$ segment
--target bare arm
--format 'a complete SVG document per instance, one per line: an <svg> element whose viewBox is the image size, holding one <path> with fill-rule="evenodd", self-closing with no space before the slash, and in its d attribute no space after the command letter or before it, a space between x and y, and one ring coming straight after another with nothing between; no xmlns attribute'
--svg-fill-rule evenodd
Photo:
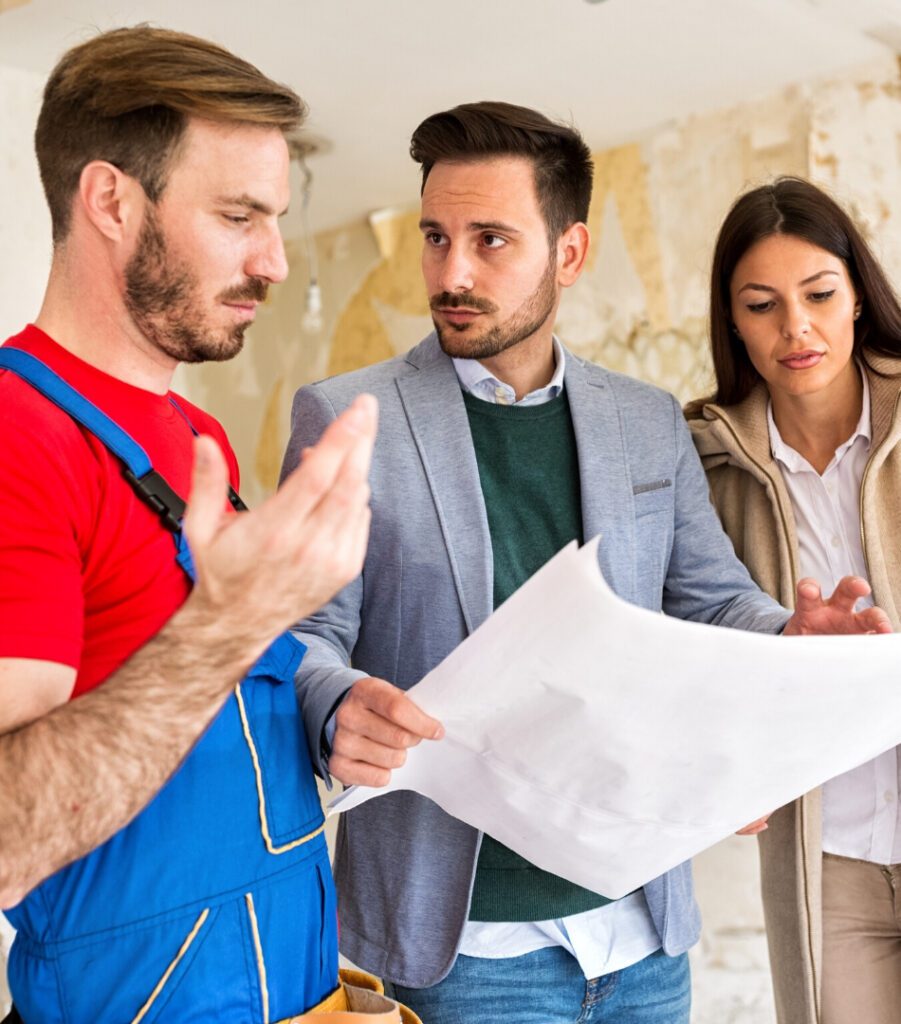
<svg viewBox="0 0 901 1024"><path fill-rule="evenodd" d="M252 512L230 517L223 512L227 473L222 453L209 437L197 440L193 487L185 527L195 561L198 581L185 604L163 629L102 685L76 700L63 704L73 682L64 666L35 662L29 672L45 670L32 701L4 702L14 688L21 692L30 680L13 678L23 666L17 658L0 663L0 862L0 907L14 906L31 888L66 864L92 850L131 820L172 775L231 690L274 639L294 621L310 614L361 571L369 524L367 475L375 429L375 400L365 396L334 422L277 494Z"/></svg>
<svg viewBox="0 0 901 1024"><path fill-rule="evenodd" d="M72 693L76 678L75 668L53 662L20 658L0 658L0 733L10 731L38 719L66 701Z"/></svg>

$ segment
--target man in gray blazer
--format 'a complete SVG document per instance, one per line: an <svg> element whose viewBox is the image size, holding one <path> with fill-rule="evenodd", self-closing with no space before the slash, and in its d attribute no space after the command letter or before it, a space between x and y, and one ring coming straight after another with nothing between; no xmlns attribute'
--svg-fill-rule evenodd
<svg viewBox="0 0 901 1024"><path fill-rule="evenodd" d="M363 574L298 628L297 635L309 647L297 686L311 745L323 778L382 785L412 743L440 736L440 728L401 693L421 679L562 545L601 533L600 569L615 592L632 603L687 619L773 633L883 628L880 613L853 615L853 604L866 585L847 580L828 603L809 582L793 619L756 588L734 554L707 499L707 485L676 400L655 388L582 361L567 352L551 333L562 290L579 278L588 248L587 218L592 172L589 151L576 131L526 109L500 103L467 104L427 119L414 133L411 152L423 168L423 269L436 331L405 356L299 390L285 471L361 390L377 395L382 415L372 468L371 537ZM690 991L686 951L697 939L700 924L687 863L615 903L547 873L413 793L396 792L341 817L335 866L340 899L341 949L353 962L386 978L427 1024L615 1021L619 1024L687 1023Z"/></svg>

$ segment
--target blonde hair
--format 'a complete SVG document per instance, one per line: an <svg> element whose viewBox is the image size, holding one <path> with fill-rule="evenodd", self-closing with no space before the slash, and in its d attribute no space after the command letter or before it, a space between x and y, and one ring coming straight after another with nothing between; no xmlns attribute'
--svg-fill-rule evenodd
<svg viewBox="0 0 901 1024"><path fill-rule="evenodd" d="M158 201L165 186L168 169L191 117L274 128L286 133L298 128L306 113L305 104L293 90L264 76L257 68L214 43L179 32L141 25L107 32L69 50L56 65L47 82L34 137L41 178L51 214L54 244L63 241L69 230L72 200L84 165L94 160L106 160L139 181L151 201Z"/></svg>

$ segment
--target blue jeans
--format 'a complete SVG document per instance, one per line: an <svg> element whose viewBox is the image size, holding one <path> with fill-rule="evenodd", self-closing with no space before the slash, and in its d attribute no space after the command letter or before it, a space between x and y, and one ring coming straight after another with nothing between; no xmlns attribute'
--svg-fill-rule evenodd
<svg viewBox="0 0 901 1024"><path fill-rule="evenodd" d="M688 1024L690 1008L690 974L687 954L669 958L660 950L626 969L586 981L576 960L560 947L548 947L516 958L490 959L459 956L447 978L430 988L412 989L397 985L386 986L398 1000L410 1007L425 1024L607 1024Z"/></svg>

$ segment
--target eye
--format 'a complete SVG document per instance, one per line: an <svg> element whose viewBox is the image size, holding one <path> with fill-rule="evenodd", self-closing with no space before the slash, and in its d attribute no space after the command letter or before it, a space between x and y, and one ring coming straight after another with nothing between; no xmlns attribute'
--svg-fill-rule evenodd
<svg viewBox="0 0 901 1024"><path fill-rule="evenodd" d="M775 304L772 300L769 300L764 302L752 304L748 304L746 307L749 312L757 314L765 313L772 309Z"/></svg>
<svg viewBox="0 0 901 1024"><path fill-rule="evenodd" d="M424 239L427 245L434 247L437 247L444 244L446 238L440 232L434 231L429 231L424 234Z"/></svg>
<svg viewBox="0 0 901 1024"><path fill-rule="evenodd" d="M249 216L242 214L238 215L228 214L223 214L223 217L227 222L238 225L244 225L250 222Z"/></svg>
<svg viewBox="0 0 901 1024"><path fill-rule="evenodd" d="M828 301L835 293L835 289L813 293L808 296L811 301L819 303Z"/></svg>
<svg viewBox="0 0 901 1024"><path fill-rule="evenodd" d="M485 246L490 249L499 249L506 245L506 239L496 234L488 233L482 236L482 241Z"/></svg>

